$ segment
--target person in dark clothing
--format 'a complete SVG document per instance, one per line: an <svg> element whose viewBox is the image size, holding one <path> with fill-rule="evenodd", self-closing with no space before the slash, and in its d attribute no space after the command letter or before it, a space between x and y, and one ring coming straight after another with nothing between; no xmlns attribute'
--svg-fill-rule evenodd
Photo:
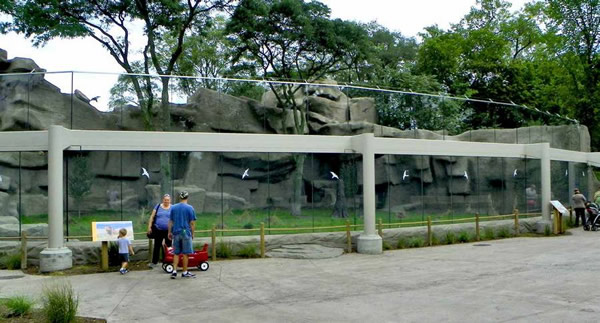
<svg viewBox="0 0 600 323"><path fill-rule="evenodd" d="M587 201L585 197L579 190L580 189L575 189L572 198L573 207L575 211L576 216L575 223L575 227L579 227L579 220L581 217L582 225L586 225L585 206L585 205Z"/></svg>
<svg viewBox="0 0 600 323"><path fill-rule="evenodd" d="M168 225L170 217L171 207L171 198L169 194L165 194L162 199L162 203L155 206L151 214L148 224L148 233L151 234L154 240L154 246L152 256L152 261L148 266L152 268L156 266L158 262L160 254L160 251L163 247L163 241L169 248L171 245L171 241L168 236Z"/></svg>

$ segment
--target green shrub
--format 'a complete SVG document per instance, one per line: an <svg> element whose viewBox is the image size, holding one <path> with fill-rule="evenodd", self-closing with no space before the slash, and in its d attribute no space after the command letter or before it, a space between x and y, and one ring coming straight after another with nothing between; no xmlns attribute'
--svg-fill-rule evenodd
<svg viewBox="0 0 600 323"><path fill-rule="evenodd" d="M33 301L28 298L24 296L16 296L9 298L2 302L7 309L6 317L21 317L25 315L30 313L33 306Z"/></svg>
<svg viewBox="0 0 600 323"><path fill-rule="evenodd" d="M10 253L12 254L7 254L1 257L0 260L0 268L5 268L10 270L19 269L20 269L21 265L21 255L18 253Z"/></svg>
<svg viewBox="0 0 600 323"><path fill-rule="evenodd" d="M243 229L253 229L254 227L255 226L251 223L247 223L243 225Z"/></svg>
<svg viewBox="0 0 600 323"><path fill-rule="evenodd" d="M452 244L456 243L456 237L453 231L447 231L446 234L445 239L445 243L448 244Z"/></svg>
<svg viewBox="0 0 600 323"><path fill-rule="evenodd" d="M383 242L383 250L391 250L392 248L392 247L388 242L384 241Z"/></svg>
<svg viewBox="0 0 600 323"><path fill-rule="evenodd" d="M409 243L409 247L412 248L419 248L424 246L425 244L425 242L423 238L419 237L414 237L410 239Z"/></svg>
<svg viewBox="0 0 600 323"><path fill-rule="evenodd" d="M408 247L408 245L407 241L403 238L399 238L398 242L397 243L397 248L399 249L403 249Z"/></svg>
<svg viewBox="0 0 600 323"><path fill-rule="evenodd" d="M552 230L550 226L551 225L546 225L544 229L544 235L546 236L550 236L552 234Z"/></svg>
<svg viewBox="0 0 600 323"><path fill-rule="evenodd" d="M495 239L495 233L493 228L487 227L484 230L484 240L491 240Z"/></svg>
<svg viewBox="0 0 600 323"><path fill-rule="evenodd" d="M232 257L233 254L231 244L222 241L217 244L216 254L218 258L223 258L227 259Z"/></svg>
<svg viewBox="0 0 600 323"><path fill-rule="evenodd" d="M432 234L432 245L439 245L441 243L439 238L436 234Z"/></svg>
<svg viewBox="0 0 600 323"><path fill-rule="evenodd" d="M469 242L470 238L468 232L465 231L461 231L458 237L458 241L461 243L465 243Z"/></svg>
<svg viewBox="0 0 600 323"><path fill-rule="evenodd" d="M48 322L57 323L67 323L74 322L77 312L79 302L78 297L75 293L69 281L53 282L49 285L44 286L42 299L43 303L43 311Z"/></svg>
<svg viewBox="0 0 600 323"><path fill-rule="evenodd" d="M569 228L573 228L574 226L574 224L571 218L567 217L566 216L565 224L566 226L564 227Z"/></svg>
<svg viewBox="0 0 600 323"><path fill-rule="evenodd" d="M253 258L257 256L257 246L252 244L244 246L242 249L239 250L237 254L239 257L248 258Z"/></svg>
<svg viewBox="0 0 600 323"><path fill-rule="evenodd" d="M498 237L502 239L507 238L509 238L511 235L509 229L505 226L502 226L498 232Z"/></svg>

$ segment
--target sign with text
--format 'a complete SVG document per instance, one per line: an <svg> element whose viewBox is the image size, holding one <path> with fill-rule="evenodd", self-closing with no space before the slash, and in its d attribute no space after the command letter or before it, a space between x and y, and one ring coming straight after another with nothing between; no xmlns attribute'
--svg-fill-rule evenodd
<svg viewBox="0 0 600 323"><path fill-rule="evenodd" d="M564 207L560 201L556 200L552 200L551 203L556 210L563 214L563 215L568 213L568 210Z"/></svg>
<svg viewBox="0 0 600 323"><path fill-rule="evenodd" d="M132 221L112 221L110 222L92 222L92 237L93 241L116 241L119 235L119 231L123 228L127 230L126 237L131 240L134 240L134 233L133 228Z"/></svg>

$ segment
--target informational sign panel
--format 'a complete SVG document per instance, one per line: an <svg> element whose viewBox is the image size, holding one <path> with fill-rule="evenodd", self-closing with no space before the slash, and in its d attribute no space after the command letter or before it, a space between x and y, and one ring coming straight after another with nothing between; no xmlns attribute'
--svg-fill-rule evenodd
<svg viewBox="0 0 600 323"><path fill-rule="evenodd" d="M564 207L560 201L556 200L552 200L551 203L555 209L561 213L562 215L568 214L568 210Z"/></svg>
<svg viewBox="0 0 600 323"><path fill-rule="evenodd" d="M93 241L116 241L118 238L120 229L124 228L128 231L126 237L131 240L134 240L134 235L132 221L113 221L109 222L92 222L92 235Z"/></svg>

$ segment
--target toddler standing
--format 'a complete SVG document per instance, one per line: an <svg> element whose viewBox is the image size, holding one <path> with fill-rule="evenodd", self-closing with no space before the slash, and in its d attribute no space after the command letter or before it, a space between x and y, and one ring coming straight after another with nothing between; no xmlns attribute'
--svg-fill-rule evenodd
<svg viewBox="0 0 600 323"><path fill-rule="evenodd" d="M119 257L122 263L120 270L120 274L125 274L128 272L127 267L129 260L129 254L133 255L135 254L132 247L131 241L127 238L126 239L127 231L125 228L119 229L119 234L117 242L119 249Z"/></svg>

